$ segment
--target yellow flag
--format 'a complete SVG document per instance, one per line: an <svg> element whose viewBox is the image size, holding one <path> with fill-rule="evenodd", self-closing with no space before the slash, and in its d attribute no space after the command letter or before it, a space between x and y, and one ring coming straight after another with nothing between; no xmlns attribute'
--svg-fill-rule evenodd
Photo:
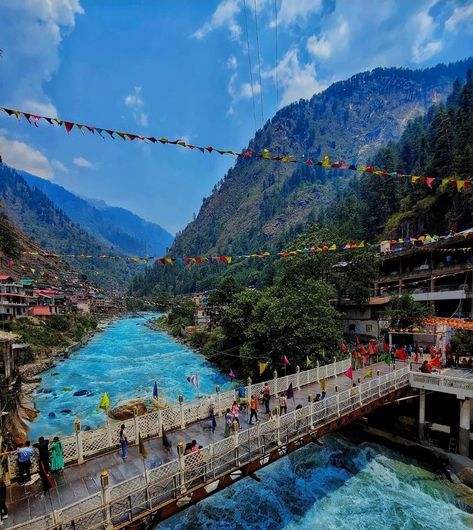
<svg viewBox="0 0 473 530"><path fill-rule="evenodd" d="M419 176L411 176L411 182L414 183L418 182L419 181L421 177Z"/></svg>
<svg viewBox="0 0 473 530"><path fill-rule="evenodd" d="M262 156L262 158L266 159L270 159L271 157L270 153L268 149L263 149Z"/></svg>
<svg viewBox="0 0 473 530"><path fill-rule="evenodd" d="M330 161L328 155L324 155L322 162L322 167L330 167Z"/></svg>
<svg viewBox="0 0 473 530"><path fill-rule="evenodd" d="M457 191L461 191L461 190L464 186L465 185L465 181L463 180L458 180L456 181Z"/></svg>
<svg viewBox="0 0 473 530"><path fill-rule="evenodd" d="M372 369L370 369L364 374L364 378L371 378L373 376L372 371Z"/></svg>
<svg viewBox="0 0 473 530"><path fill-rule="evenodd" d="M324 393L327 389L327 383L325 379L323 379L320 381L320 385L321 391L324 391Z"/></svg>
<svg viewBox="0 0 473 530"><path fill-rule="evenodd" d="M99 408L100 408L106 411L109 408L110 404L110 400L108 394L105 392L102 397L100 403Z"/></svg>
<svg viewBox="0 0 473 530"><path fill-rule="evenodd" d="M267 368L269 364L268 362L259 362L259 370L260 376L262 375Z"/></svg>
<svg viewBox="0 0 473 530"><path fill-rule="evenodd" d="M336 244L332 244L329 248L328 250L331 251L333 251L337 249Z"/></svg>

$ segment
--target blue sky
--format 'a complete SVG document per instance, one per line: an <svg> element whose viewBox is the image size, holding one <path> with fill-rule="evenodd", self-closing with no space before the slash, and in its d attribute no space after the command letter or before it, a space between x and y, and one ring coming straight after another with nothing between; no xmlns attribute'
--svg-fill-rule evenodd
<svg viewBox="0 0 473 530"><path fill-rule="evenodd" d="M239 149L245 146L257 128L283 105L319 92L333 82L378 66L404 66L420 68L464 58L473 53L473 2L457 0L348 0L256 0L258 35L255 30L255 0L4 0L0 1L0 105L103 127L157 136L178 137L197 144ZM0 153L6 163L52 180L79 194L131 209L145 218L159 223L173 233L185 227L215 184L232 164L233 159L167 146L103 140L95 136L70 133L42 124L39 129L3 116L0 120ZM248 68L248 44L252 68ZM276 55L276 17L278 38ZM256 35L259 42L259 65Z"/></svg>

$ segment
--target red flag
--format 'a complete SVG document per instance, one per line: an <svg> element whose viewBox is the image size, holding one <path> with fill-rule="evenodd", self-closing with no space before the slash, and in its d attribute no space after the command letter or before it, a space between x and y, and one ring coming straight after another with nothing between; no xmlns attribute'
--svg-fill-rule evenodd
<svg viewBox="0 0 473 530"><path fill-rule="evenodd" d="M345 371L345 374L348 378L353 379L353 371L351 367L349 368Z"/></svg>
<svg viewBox="0 0 473 530"><path fill-rule="evenodd" d="M343 341L341 345L341 350L344 352L346 352L348 348L347 347L347 346Z"/></svg>
<svg viewBox="0 0 473 530"><path fill-rule="evenodd" d="M408 357L405 348L398 348L396 351L396 357L404 361L407 361Z"/></svg>
<svg viewBox="0 0 473 530"><path fill-rule="evenodd" d="M64 122L64 125L67 132L69 133L72 129L74 125L74 123L70 122Z"/></svg>
<svg viewBox="0 0 473 530"><path fill-rule="evenodd" d="M285 355L283 358L283 365L286 366L290 364L289 361Z"/></svg>
<svg viewBox="0 0 473 530"><path fill-rule="evenodd" d="M383 351L388 352L389 352L389 344L384 341L383 342L383 346L382 344Z"/></svg>
<svg viewBox="0 0 473 530"><path fill-rule="evenodd" d="M437 357L436 357L429 363L430 365L436 368L442 368L442 365L440 359Z"/></svg>
<svg viewBox="0 0 473 530"><path fill-rule="evenodd" d="M367 352L365 347L366 346L362 345L360 351L362 355L366 355Z"/></svg>
<svg viewBox="0 0 473 530"><path fill-rule="evenodd" d="M360 345L360 342L358 336L356 336L355 339L355 345L358 346Z"/></svg>

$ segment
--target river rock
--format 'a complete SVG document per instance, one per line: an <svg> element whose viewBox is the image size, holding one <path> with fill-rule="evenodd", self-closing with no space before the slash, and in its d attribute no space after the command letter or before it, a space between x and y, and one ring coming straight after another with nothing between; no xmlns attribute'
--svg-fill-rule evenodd
<svg viewBox="0 0 473 530"><path fill-rule="evenodd" d="M465 467L458 472L458 476L462 483L471 488L473 488L473 468Z"/></svg>
<svg viewBox="0 0 473 530"><path fill-rule="evenodd" d="M56 416L55 412L51 412L48 414L48 418L55 418Z"/></svg>
<svg viewBox="0 0 473 530"><path fill-rule="evenodd" d="M63 414L66 415L71 413L71 409L64 409L60 411L62 415Z"/></svg>
<svg viewBox="0 0 473 530"><path fill-rule="evenodd" d="M72 394L75 396L91 396L94 394L93 391L85 389L80 390L76 391Z"/></svg>
<svg viewBox="0 0 473 530"><path fill-rule="evenodd" d="M120 421L132 418L134 415L135 408L137 415L142 415L147 412L147 408L145 400L136 399L125 402L125 403L114 408L109 411L109 416L112 418Z"/></svg>

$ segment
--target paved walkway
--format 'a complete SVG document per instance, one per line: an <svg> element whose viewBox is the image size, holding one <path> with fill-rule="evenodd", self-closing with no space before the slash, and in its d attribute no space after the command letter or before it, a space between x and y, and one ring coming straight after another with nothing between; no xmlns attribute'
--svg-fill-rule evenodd
<svg viewBox="0 0 473 530"><path fill-rule="evenodd" d="M137 447L130 447L127 461L123 462L118 451L95 457L80 465L72 465L65 468L63 472L52 476L55 486L46 496L42 495L41 479L29 486L19 486L15 484L8 488L7 497L7 505L10 517L4 521L4 528L18 524L78 501L101 490L100 475L101 470L108 470L110 485L116 484L144 472L144 464ZM168 437L172 443L172 450L168 453L163 449L162 438L149 439L144 443L148 453L146 468L151 469L177 457L176 444L181 440L187 443L195 439L199 445L205 446L224 437L224 418L219 416L215 433L211 433L208 421L201 421L188 426L183 430L179 430L169 433ZM314 395L321 392L319 385L315 383L294 391L295 396L294 400L288 400L288 411L293 410L298 404L307 405L308 394ZM352 381L342 374L338 378L332 377L327 380L327 396L333 395L337 383L341 392L352 386ZM375 378L377 369L382 375L389 372L393 369L382 361L354 372L354 382L358 377L362 378L368 369L372 369ZM241 429L245 430L248 426L249 411L240 415ZM267 420L260 405L259 418L262 422ZM271 409L278 404L274 395L271 399ZM402 367L405 363L397 361L397 368Z"/></svg>

